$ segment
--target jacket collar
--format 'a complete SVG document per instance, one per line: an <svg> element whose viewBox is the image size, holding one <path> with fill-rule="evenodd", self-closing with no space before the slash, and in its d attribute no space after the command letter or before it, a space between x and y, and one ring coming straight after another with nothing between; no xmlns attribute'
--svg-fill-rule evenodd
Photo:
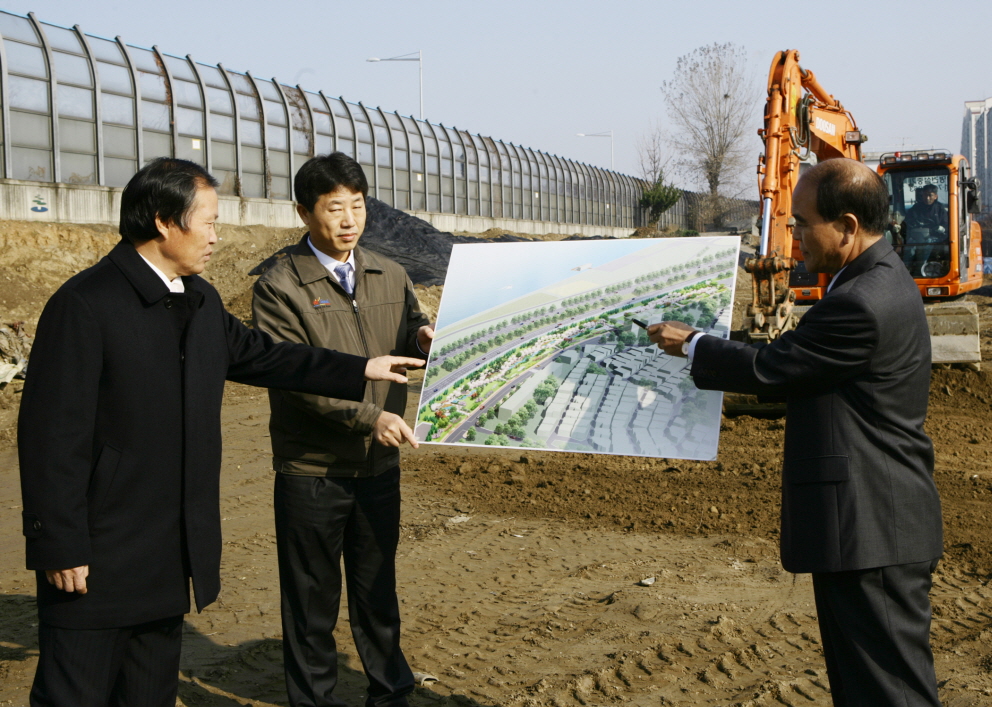
<svg viewBox="0 0 992 707"><path fill-rule="evenodd" d="M108 257L121 271L145 302L151 304L158 302L171 293L161 279L140 256L132 243L123 237L120 242L109 252ZM188 279L184 278L184 287Z"/></svg>
<svg viewBox="0 0 992 707"><path fill-rule="evenodd" d="M834 292L842 284L868 271L887 255L893 251L892 247L884 237L872 245L846 266L833 283L830 292Z"/></svg>
<svg viewBox="0 0 992 707"><path fill-rule="evenodd" d="M306 233L290 253L290 257L299 277L301 285L306 285L330 276L327 269L323 266L314 254L308 243L309 233ZM355 263L355 283L360 282L365 272L382 272L382 269L370 260L368 255L361 246L354 249Z"/></svg>
<svg viewBox="0 0 992 707"><path fill-rule="evenodd" d="M123 237L107 256L120 270L146 303L155 304L171 293L162 280L148 265L137 251L132 243ZM185 291L190 301L196 306L202 306L204 294L203 280L198 276L182 276Z"/></svg>

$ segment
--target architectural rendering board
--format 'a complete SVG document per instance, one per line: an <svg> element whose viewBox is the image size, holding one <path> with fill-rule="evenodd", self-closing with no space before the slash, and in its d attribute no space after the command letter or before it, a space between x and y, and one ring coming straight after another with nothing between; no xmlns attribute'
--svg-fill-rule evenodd
<svg viewBox="0 0 992 707"><path fill-rule="evenodd" d="M724 339L729 335L739 244L737 237L696 237L688 238L472 244L453 245L415 429L418 440L429 443L481 445L708 460L716 458L723 393L697 390L689 377L687 359L668 356L650 342L636 320L646 324L678 319Z"/></svg>

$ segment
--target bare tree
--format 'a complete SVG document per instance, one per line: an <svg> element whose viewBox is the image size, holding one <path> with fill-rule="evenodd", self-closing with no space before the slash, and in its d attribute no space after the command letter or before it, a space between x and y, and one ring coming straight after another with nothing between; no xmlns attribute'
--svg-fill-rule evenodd
<svg viewBox="0 0 992 707"><path fill-rule="evenodd" d="M660 216L682 198L682 190L668 182L667 178L672 156L667 148L667 142L659 126L653 126L649 132L639 138L636 143L639 166L642 178L648 183L640 200L640 206L648 210L648 222L657 229Z"/></svg>
<svg viewBox="0 0 992 707"><path fill-rule="evenodd" d="M720 222L720 204L725 196L740 196L743 175L749 171L747 139L758 116L758 86L754 72L749 69L745 48L730 43L715 44L697 49L678 59L673 77L662 85L673 134L668 141L678 154L677 165L690 177L708 189L706 211L713 211L712 219Z"/></svg>
<svg viewBox="0 0 992 707"><path fill-rule="evenodd" d="M652 125L651 129L637 139L635 144L637 152L639 169L641 178L647 182L653 183L658 179L658 175L668 171L673 158L667 146L668 141L659 125Z"/></svg>

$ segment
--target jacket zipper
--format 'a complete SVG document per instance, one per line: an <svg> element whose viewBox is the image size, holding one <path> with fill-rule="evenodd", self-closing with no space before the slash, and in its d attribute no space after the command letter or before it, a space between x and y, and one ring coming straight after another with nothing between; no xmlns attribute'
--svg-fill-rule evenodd
<svg viewBox="0 0 992 707"><path fill-rule="evenodd" d="M365 352L366 358L370 358L371 356L364 330L361 322L357 300L352 298L352 306L356 321L357 326L363 346ZM370 474L374 476L374 461L375 447L374 436L369 445L368 466ZM377 390L376 383L370 382L372 389L372 402L376 405L376 392Z"/></svg>

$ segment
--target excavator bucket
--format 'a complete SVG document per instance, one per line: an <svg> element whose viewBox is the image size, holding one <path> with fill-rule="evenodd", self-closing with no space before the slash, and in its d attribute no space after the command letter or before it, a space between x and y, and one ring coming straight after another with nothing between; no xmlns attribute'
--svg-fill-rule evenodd
<svg viewBox="0 0 992 707"><path fill-rule="evenodd" d="M977 306L974 302L957 301L926 304L925 309L930 332L933 363L959 363L979 365L981 360L979 330L979 320Z"/></svg>

